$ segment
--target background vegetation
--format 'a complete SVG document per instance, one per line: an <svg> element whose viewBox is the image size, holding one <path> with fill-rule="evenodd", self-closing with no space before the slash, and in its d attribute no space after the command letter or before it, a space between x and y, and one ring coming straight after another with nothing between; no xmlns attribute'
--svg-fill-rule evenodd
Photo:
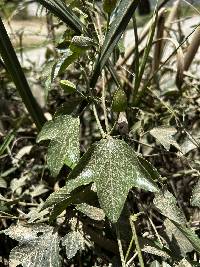
<svg viewBox="0 0 200 267"><path fill-rule="evenodd" d="M200 227L199 210L200 204L199 117L200 113L199 78L200 12L198 3L184 0L151 2L142 0L112 0L96 1L74 0L0 1L0 178L0 266L35 266L39 267L82 266L163 266L177 266L181 267L200 266L200 242L199 235Z"/></svg>

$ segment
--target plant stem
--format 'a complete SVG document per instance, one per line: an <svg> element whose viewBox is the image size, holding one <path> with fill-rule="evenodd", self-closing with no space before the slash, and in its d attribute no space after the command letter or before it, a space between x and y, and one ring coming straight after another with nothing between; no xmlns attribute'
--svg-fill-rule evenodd
<svg viewBox="0 0 200 267"><path fill-rule="evenodd" d="M122 244L121 242L119 229L117 223L115 227L116 231L118 245L120 256L122 267L126 267L126 264L123 252Z"/></svg>
<svg viewBox="0 0 200 267"><path fill-rule="evenodd" d="M102 138L105 138L106 135L101 125L101 123L98 117L98 116L95 104L93 104L93 111L97 124L102 136Z"/></svg>
<svg viewBox="0 0 200 267"><path fill-rule="evenodd" d="M107 133L111 132L110 131L108 119L106 107L106 94L105 79L105 72L103 69L102 74L102 102L104 115L106 130Z"/></svg>
<svg viewBox="0 0 200 267"><path fill-rule="evenodd" d="M125 262L127 262L128 257L130 253L134 240L134 236L132 236L131 241L130 241L128 249L125 256Z"/></svg>
<svg viewBox="0 0 200 267"><path fill-rule="evenodd" d="M137 220L137 216L135 215L136 216L131 215L129 219L129 220L131 227L133 235L135 241L136 249L138 253L138 257L140 265L140 267L145 267L142 255L141 249L140 247L138 238L135 226L135 223L133 223Z"/></svg>

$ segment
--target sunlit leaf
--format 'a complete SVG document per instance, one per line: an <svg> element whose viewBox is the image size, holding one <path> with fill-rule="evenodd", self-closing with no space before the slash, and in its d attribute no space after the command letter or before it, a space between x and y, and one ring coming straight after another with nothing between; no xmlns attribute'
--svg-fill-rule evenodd
<svg viewBox="0 0 200 267"><path fill-rule="evenodd" d="M71 183L75 184L76 180L78 185L80 184L82 179L88 183L93 182L95 183L100 204L106 215L112 222L116 222L120 215L130 188L135 187L154 192L158 192L158 187L147 170L142 166L133 149L123 141L114 139L110 137L109 139L104 139L98 142L94 145L88 154L86 153L79 163L72 171L69 177L70 180L67 182L66 186L59 190L57 194L54 192L53 201L49 201L53 198L50 196L45 206L57 203L55 197L58 197L60 202L66 196L66 192ZM61 197L58 195L61 194Z"/></svg>
<svg viewBox="0 0 200 267"><path fill-rule="evenodd" d="M139 241L142 252L143 251L147 253L158 256L164 258L170 258L170 256L166 248L162 247L160 243L156 241L145 238L141 238L140 236Z"/></svg>
<svg viewBox="0 0 200 267"><path fill-rule="evenodd" d="M70 259L74 257L79 250L83 250L84 248L84 239L82 235L77 231L71 231L63 237L62 241L62 245L65 247L66 251L67 258Z"/></svg>
<svg viewBox="0 0 200 267"><path fill-rule="evenodd" d="M150 133L156 140L157 138L158 142L162 144L166 150L168 150L170 149L170 145L172 145L178 148L179 150L179 146L173 136L174 135L178 132L177 131L174 127L166 127L162 126L160 127L156 127L151 130L150 129Z"/></svg>
<svg viewBox="0 0 200 267"><path fill-rule="evenodd" d="M51 75L53 80L59 75L63 73L70 64L71 64L79 57L80 53L78 52L74 52L69 49L66 49L65 53L63 53L63 54L54 65L52 69L52 73Z"/></svg>
<svg viewBox="0 0 200 267"><path fill-rule="evenodd" d="M177 265L174 266L176 267L192 267L192 266L186 259L182 259Z"/></svg>
<svg viewBox="0 0 200 267"><path fill-rule="evenodd" d="M10 254L9 261L9 266L14 267L20 264L24 267L39 267L37 266L44 267L61 267L61 258L59 254L59 250L60 250L59 246L60 238L54 228L46 225L38 224L20 224L11 226L7 229L2 231L7 235L13 239L17 240L19 243L19 245L13 249Z"/></svg>
<svg viewBox="0 0 200 267"><path fill-rule="evenodd" d="M7 188L7 184L6 180L1 177L0 178L0 188Z"/></svg>
<svg viewBox="0 0 200 267"><path fill-rule="evenodd" d="M112 110L116 112L121 112L126 110L128 104L127 103L127 97L124 91L120 88L114 93L112 105Z"/></svg>
<svg viewBox="0 0 200 267"><path fill-rule="evenodd" d="M61 116L57 116L52 120L47 122L42 129L37 138L37 142L44 140L51 140L48 148L47 163L50 170L53 176L58 175L59 171L65 163L69 162L71 163L70 167L77 163L79 159L79 118L76 118L69 115L65 115Z"/></svg>
<svg viewBox="0 0 200 267"><path fill-rule="evenodd" d="M68 93L72 93L76 92L76 85L71 82L67 80L61 80L60 83L60 87L65 91Z"/></svg>
<svg viewBox="0 0 200 267"><path fill-rule="evenodd" d="M91 38L83 36L74 36L71 41L70 48L71 51L76 52L81 52L79 53L83 52L88 49L92 46L96 44L94 42Z"/></svg>
<svg viewBox="0 0 200 267"><path fill-rule="evenodd" d="M172 251L178 256L180 255L185 256L186 254L187 253L192 251L193 250L193 246L186 236L182 233L174 223L168 219L166 219L164 223L165 229L166 227L166 231L168 238L168 242L167 242L171 251Z"/></svg>
<svg viewBox="0 0 200 267"><path fill-rule="evenodd" d="M105 219L105 215L102 209L86 204L87 203L84 203L76 205L76 209L90 218L94 220L100 221Z"/></svg>
<svg viewBox="0 0 200 267"><path fill-rule="evenodd" d="M177 202L175 197L168 191L166 190L167 191L157 193L156 192L155 197L153 202L157 209L159 209L160 212L169 219L181 224L185 224L186 223L186 219L182 210L177 206Z"/></svg>
<svg viewBox="0 0 200 267"><path fill-rule="evenodd" d="M200 254L200 239L196 233L195 234L194 230L183 225L181 225L175 222L173 222L174 224L180 231L189 241L192 245L195 250Z"/></svg>
<svg viewBox="0 0 200 267"><path fill-rule="evenodd" d="M197 183L194 187L192 193L191 201L190 201L192 206L195 206L200 207L200 178Z"/></svg>

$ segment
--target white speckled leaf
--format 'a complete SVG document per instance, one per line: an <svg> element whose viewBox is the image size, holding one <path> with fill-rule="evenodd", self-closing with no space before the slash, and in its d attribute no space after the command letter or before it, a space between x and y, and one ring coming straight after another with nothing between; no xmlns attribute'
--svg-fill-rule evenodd
<svg viewBox="0 0 200 267"><path fill-rule="evenodd" d="M69 196L69 188L74 188L73 190L79 186L88 184L94 181L101 208L104 210L105 214L112 222L116 222L120 215L130 188L135 187L154 192L159 191L157 186L148 170L140 163L134 150L127 144L123 141L110 138L108 139L104 139L96 143L92 147L81 159L76 167L72 171L69 177L70 180L67 182L66 186L51 195L47 200L43 208L45 208L63 201Z"/></svg>
<svg viewBox="0 0 200 267"><path fill-rule="evenodd" d="M179 230L188 240L192 245L195 250L200 254L200 239L198 235L196 234L194 230L183 225L179 224L175 222L172 223L179 229Z"/></svg>
<svg viewBox="0 0 200 267"><path fill-rule="evenodd" d="M127 197L130 188L134 186L143 189L155 192L158 190L156 185L147 171L142 166L138 160L136 155L133 149L127 144L123 141L110 138L111 139L105 140L101 140L97 145L94 153L89 164L91 169L95 174L95 182L97 189L97 193L101 207L102 207L106 215L112 222L116 222L120 215Z"/></svg>
<svg viewBox="0 0 200 267"><path fill-rule="evenodd" d="M186 259L182 259L177 266L176 264L175 267L192 267L192 266Z"/></svg>
<svg viewBox="0 0 200 267"><path fill-rule="evenodd" d="M166 229L166 233L168 237L168 242L170 250L177 254L177 256L180 256L180 253L183 257L186 256L186 253L190 252L193 250L193 246L190 241L180 230L177 226L179 224L176 224L168 219L167 218L164 222L164 225Z"/></svg>
<svg viewBox="0 0 200 267"><path fill-rule="evenodd" d="M82 235L77 231L71 231L63 237L62 241L62 245L65 246L67 258L70 259L74 257L78 251L84 249L84 239Z"/></svg>
<svg viewBox="0 0 200 267"><path fill-rule="evenodd" d="M150 129L150 133L156 140L157 138L158 142L162 144L166 150L168 150L170 149L170 145L174 145L175 147L180 148L178 144L174 138L173 135L175 135L177 131L174 127L169 127L159 126L161 127L156 127L151 130Z"/></svg>
<svg viewBox="0 0 200 267"><path fill-rule="evenodd" d="M12 226L3 232L19 242L19 245L13 249L10 254L9 261L9 266L12 267L18 266L20 263L24 267L61 267L61 259L59 253L60 248L59 247L60 238L57 232L54 232L54 228L46 225L38 224L17 224L16 226Z"/></svg>
<svg viewBox="0 0 200 267"><path fill-rule="evenodd" d="M80 204L76 205L76 209L84 214L90 218L94 220L100 221L105 219L105 214L102 209L89 205L85 203Z"/></svg>
<svg viewBox="0 0 200 267"><path fill-rule="evenodd" d="M155 196L154 200L154 204L159 211L165 216L170 219L176 222L181 224L185 224L186 223L186 219L184 215L182 210L177 206L177 202L175 198L170 192L166 190L166 191L160 193L156 193Z"/></svg>
<svg viewBox="0 0 200 267"><path fill-rule="evenodd" d="M197 183L194 187L192 193L191 201L190 201L192 206L195 206L200 207L200 178Z"/></svg>
<svg viewBox="0 0 200 267"><path fill-rule="evenodd" d="M79 146L79 118L76 118L69 115L62 115L54 118L53 120L46 123L39 134L37 140L37 142L48 139L51 140L48 148L47 159L47 163L50 170L53 176L57 176L59 172L63 165L68 163L69 167L76 165L79 160L80 155Z"/></svg>

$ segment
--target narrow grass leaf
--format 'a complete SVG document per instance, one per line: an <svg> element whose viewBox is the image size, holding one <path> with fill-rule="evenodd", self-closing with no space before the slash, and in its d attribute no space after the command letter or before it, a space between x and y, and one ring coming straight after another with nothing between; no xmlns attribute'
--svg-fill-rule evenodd
<svg viewBox="0 0 200 267"><path fill-rule="evenodd" d="M102 70L110 56L113 50L117 44L119 40L130 20L136 9L139 2L139 0L123 0L122 2L121 0L117 9L117 13L113 22L111 23L110 28L105 37L105 39L95 66L92 78L90 84L92 88L94 88Z"/></svg>
<svg viewBox="0 0 200 267"><path fill-rule="evenodd" d="M59 0L37 0L37 2L38 2L65 23L73 30L78 34L78 35L83 33L88 34L84 25L79 19L64 2L65 1Z"/></svg>
<svg viewBox="0 0 200 267"><path fill-rule="evenodd" d="M42 111L40 107L33 96L23 71L21 67L17 57L7 33L1 18L0 19L0 53L1 55L7 70L11 76L14 83L22 99L22 100L34 122L39 130L41 129L46 120Z"/></svg>

